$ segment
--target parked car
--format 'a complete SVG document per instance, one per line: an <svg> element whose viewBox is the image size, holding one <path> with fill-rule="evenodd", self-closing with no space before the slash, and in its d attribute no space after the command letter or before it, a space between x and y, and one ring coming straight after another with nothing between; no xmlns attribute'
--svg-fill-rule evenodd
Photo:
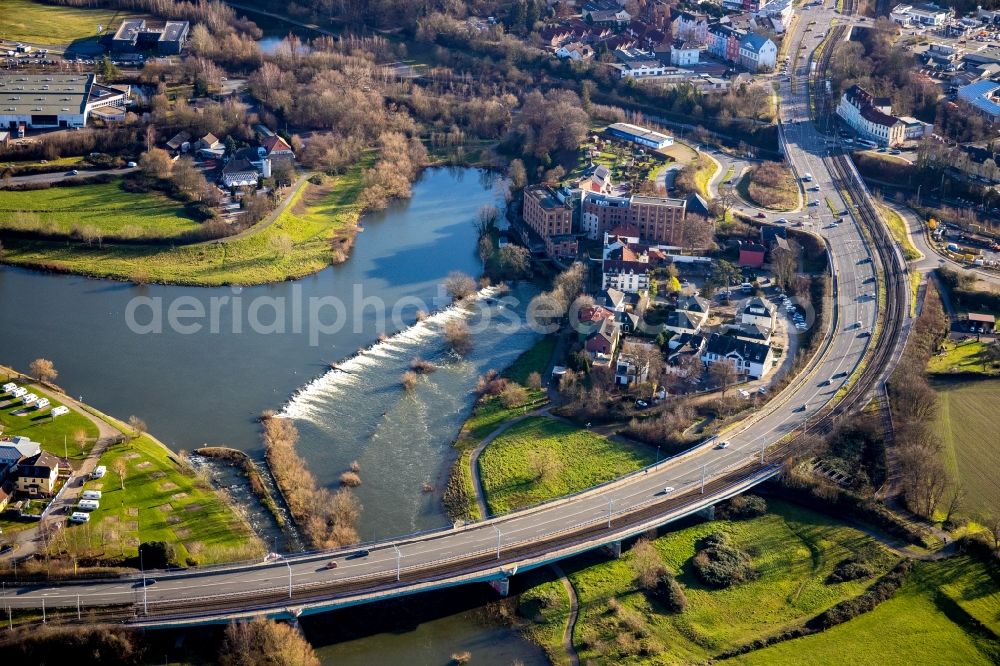
<svg viewBox="0 0 1000 666"><path fill-rule="evenodd" d="M129 161L126 166L128 167L126 168L133 168L137 167L137 163L134 161Z"/></svg>

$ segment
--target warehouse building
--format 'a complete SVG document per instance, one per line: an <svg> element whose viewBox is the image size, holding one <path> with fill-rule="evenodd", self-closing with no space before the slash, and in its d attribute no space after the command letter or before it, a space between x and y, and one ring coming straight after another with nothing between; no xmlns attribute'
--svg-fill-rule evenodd
<svg viewBox="0 0 1000 666"><path fill-rule="evenodd" d="M632 142L642 146L654 149L660 149L672 145L673 138L664 134L628 123L614 123L605 130L606 134L612 137Z"/></svg>
<svg viewBox="0 0 1000 666"><path fill-rule="evenodd" d="M112 51L118 53L129 53L154 50L163 55L179 54L188 36L190 26L188 21L167 21L163 27L152 27L147 25L145 19L126 19L119 27L112 39Z"/></svg>
<svg viewBox="0 0 1000 666"><path fill-rule="evenodd" d="M12 74L0 76L0 128L15 129L22 125L31 129L84 127L91 113L97 113L105 117L117 117L121 115L128 100L130 87L113 87L99 83L94 74Z"/></svg>

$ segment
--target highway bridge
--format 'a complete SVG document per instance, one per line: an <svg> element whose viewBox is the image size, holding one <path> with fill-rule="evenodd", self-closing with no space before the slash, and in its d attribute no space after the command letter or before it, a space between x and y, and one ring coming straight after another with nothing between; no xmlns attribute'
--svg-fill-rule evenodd
<svg viewBox="0 0 1000 666"><path fill-rule="evenodd" d="M838 418L862 408L882 385L903 340L908 309L905 265L848 158L828 153L826 141L810 121L807 85L811 48L801 56L793 49L795 89L790 81L781 82L782 143L789 162L800 176L810 172L821 191L813 197L825 203L809 208L813 231L826 239L833 273L833 293L819 351L789 386L750 419L724 436L730 445L722 450L709 443L612 482L562 499L484 521L368 544L341 551L292 555L274 562L233 564L187 570L61 582L3 581L1 608L41 610L47 620L108 621L158 627L220 622L263 614L275 618L288 618L471 582L489 582L503 594L510 576L590 550L605 547L614 554L623 540L708 508L778 474L804 432L828 432ZM793 48L811 19L821 26L832 26L832 7L803 9ZM845 223L834 223L840 209L849 211Z"/></svg>

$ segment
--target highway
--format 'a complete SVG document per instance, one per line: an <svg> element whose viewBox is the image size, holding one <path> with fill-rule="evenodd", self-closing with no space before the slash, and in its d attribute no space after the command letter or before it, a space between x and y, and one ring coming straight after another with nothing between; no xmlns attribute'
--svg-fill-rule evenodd
<svg viewBox="0 0 1000 666"><path fill-rule="evenodd" d="M891 254L868 243L859 223L873 223L850 214L838 225L834 212L849 208L834 187L833 163L825 161L825 140L809 123L806 87L800 82L794 92L786 81L780 90L788 158L799 175L811 173L820 193L807 192L806 200L818 199L822 204L807 208L815 223L812 230L827 238L835 277L835 311L821 356L785 390L749 420L721 437L729 446L717 449L713 441L632 475L567 498L481 522L364 546L367 554L353 558L348 555L362 547L335 553L297 555L276 562L220 566L211 569L149 573L157 582L144 586L139 576L60 583L4 582L0 607L45 609L47 615L60 608L66 619L123 621L152 627L217 622L264 612L274 617L289 617L452 585L498 579L631 536L706 507L775 475L794 446L793 436L812 428L829 428L829 404L869 350L878 309L877 267L890 267ZM897 347L902 320L886 317L887 348L872 358L836 409L841 412L864 405ZM829 26L830 9L805 9L798 31L811 20ZM888 290L902 300L889 310L905 318L907 290ZM809 70L805 50L795 68L800 77ZM325 568L334 559L337 568Z"/></svg>

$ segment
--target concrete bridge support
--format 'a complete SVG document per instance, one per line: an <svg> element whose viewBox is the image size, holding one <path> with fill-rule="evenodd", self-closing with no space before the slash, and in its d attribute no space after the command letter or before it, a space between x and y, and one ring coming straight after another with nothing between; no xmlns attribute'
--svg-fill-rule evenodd
<svg viewBox="0 0 1000 666"><path fill-rule="evenodd" d="M612 559L620 559L622 552L622 545L620 540L602 546L602 551Z"/></svg>
<svg viewBox="0 0 1000 666"><path fill-rule="evenodd" d="M509 577L505 576L503 578L489 581L489 585L502 597L508 596L509 592Z"/></svg>
<svg viewBox="0 0 1000 666"><path fill-rule="evenodd" d="M715 507L713 504L698 511L697 515L703 518L708 521L711 521L715 519Z"/></svg>

